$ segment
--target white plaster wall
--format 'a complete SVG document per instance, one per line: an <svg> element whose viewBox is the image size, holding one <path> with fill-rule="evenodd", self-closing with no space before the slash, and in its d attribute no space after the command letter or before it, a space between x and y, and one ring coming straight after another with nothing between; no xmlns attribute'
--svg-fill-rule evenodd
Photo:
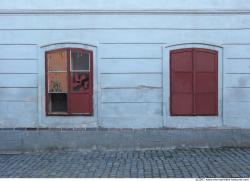
<svg viewBox="0 0 250 181"><path fill-rule="evenodd" d="M59 10L72 9L79 10L83 9L88 10L183 10L181 9L188 10L227 10L250 9L249 0L219 0L221 1L215 0L174 0L176 1L168 0L154 0L156 1L148 0L135 0L131 1L117 0L83 0L85 1L79 0L52 0L54 1L46 0L41 1L39 0L17 0L14 2L7 0L1 0L1 9L19 9L21 10L26 9L31 10L29 9L41 10L46 9Z"/></svg>
<svg viewBox="0 0 250 181"><path fill-rule="evenodd" d="M163 126L178 127L231 127L250 128L250 122L250 22L250 5L247 0L234 1L230 0L217 1L213 0L200 1L196 0L184 1L150 1L146 0L128 1L99 0L89 1L73 1L66 0L60 1L35 1L23 0L13 1L2 0L0 14L0 127L33 127L37 126L50 127L82 127L87 126L85 118L55 120L43 116L42 102L44 98L41 94L43 87L41 83L43 79L43 64L44 60L41 52L41 46L53 43L82 43L96 46L96 71L98 84L96 89L97 93L96 116L88 126L95 127L95 126L125 128L163 127ZM221 47L223 69L221 69L222 84L221 88L223 104L220 117L211 121L206 118L185 122L185 118L178 123L168 124L166 117L166 109L163 105L165 93L163 89L166 82L164 66L165 55L164 46L174 45L184 43L208 44Z"/></svg>

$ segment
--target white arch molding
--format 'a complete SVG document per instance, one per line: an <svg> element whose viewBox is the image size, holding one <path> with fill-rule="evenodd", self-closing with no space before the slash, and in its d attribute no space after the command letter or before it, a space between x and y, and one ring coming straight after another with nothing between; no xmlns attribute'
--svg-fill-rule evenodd
<svg viewBox="0 0 250 181"><path fill-rule="evenodd" d="M222 47L210 44L196 43L182 43L184 44L167 45L163 46L163 83L163 126L171 128L187 128L208 127L221 127L223 124L223 68L223 49ZM184 49L182 48L202 48L207 49L214 50L218 52L218 116L171 116L170 113L170 50Z"/></svg>
<svg viewBox="0 0 250 181"><path fill-rule="evenodd" d="M95 45L91 45L86 43L74 42L62 42L58 43L52 43L40 46L39 52L38 73L38 127L45 127L62 128L66 127L71 128L98 127L98 92L99 94L98 87L98 76L97 53L97 48ZM62 48L80 48L92 51L93 53L93 79L94 83L93 84L93 111L94 111L92 116L46 116L45 105L46 104L45 99L45 52Z"/></svg>

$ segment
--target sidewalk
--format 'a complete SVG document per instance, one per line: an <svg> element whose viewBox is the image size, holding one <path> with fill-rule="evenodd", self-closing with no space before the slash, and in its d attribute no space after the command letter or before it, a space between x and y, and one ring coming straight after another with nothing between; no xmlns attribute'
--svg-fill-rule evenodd
<svg viewBox="0 0 250 181"><path fill-rule="evenodd" d="M219 148L215 149L189 149L167 150L124 151L62 151L35 153L31 153L12 155L0 155L0 177L250 177L250 148Z"/></svg>

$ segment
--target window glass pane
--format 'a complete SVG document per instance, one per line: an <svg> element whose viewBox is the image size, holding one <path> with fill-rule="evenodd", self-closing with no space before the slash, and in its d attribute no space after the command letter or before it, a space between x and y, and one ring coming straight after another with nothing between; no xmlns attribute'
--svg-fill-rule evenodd
<svg viewBox="0 0 250 181"><path fill-rule="evenodd" d="M85 91L83 90L88 90L89 88L89 73L79 72L73 72L75 73L71 73L71 91L78 92Z"/></svg>
<svg viewBox="0 0 250 181"><path fill-rule="evenodd" d="M67 94L63 93L57 94L59 93L51 93L53 94L49 94L49 112L67 112Z"/></svg>
<svg viewBox="0 0 250 181"><path fill-rule="evenodd" d="M80 51L72 51L71 54L71 70L74 71L84 71L89 70L89 57L90 59L89 53L84 52Z"/></svg>
<svg viewBox="0 0 250 181"><path fill-rule="evenodd" d="M67 92L68 89L66 88L68 87L67 80L67 72L63 72L55 73L50 72L49 74L48 72L48 86L49 90L48 88L49 93L56 93Z"/></svg>
<svg viewBox="0 0 250 181"><path fill-rule="evenodd" d="M65 50L61 51L51 52L47 54L48 66L48 71L67 71L67 52L68 51Z"/></svg>

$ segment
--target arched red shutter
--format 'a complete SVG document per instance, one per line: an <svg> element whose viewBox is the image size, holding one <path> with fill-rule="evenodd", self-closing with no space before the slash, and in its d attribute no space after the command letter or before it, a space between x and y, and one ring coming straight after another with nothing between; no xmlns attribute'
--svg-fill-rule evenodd
<svg viewBox="0 0 250 181"><path fill-rule="evenodd" d="M217 52L215 51L204 49L195 49L183 49L175 50L170 52L170 88L171 86L170 95L170 109L171 115L181 116L190 115L218 115L218 71Z"/></svg>

